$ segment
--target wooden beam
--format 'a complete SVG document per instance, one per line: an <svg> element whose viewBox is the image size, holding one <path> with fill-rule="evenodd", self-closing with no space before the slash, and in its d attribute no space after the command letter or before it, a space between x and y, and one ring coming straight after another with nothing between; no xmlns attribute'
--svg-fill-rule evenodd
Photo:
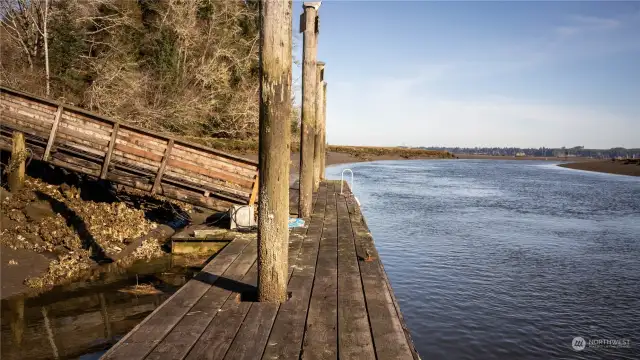
<svg viewBox="0 0 640 360"><path fill-rule="evenodd" d="M249 201L249 206L253 206L253 203L254 205L258 193L259 185L259 175L256 175L255 180L251 194Z"/></svg>
<svg viewBox="0 0 640 360"><path fill-rule="evenodd" d="M315 109L315 120L316 122L313 135L314 139L314 145L313 164L314 168L313 177L313 186L314 192L318 190L321 177L321 169L322 163L321 159L322 155L322 133L323 123L322 125L323 117L322 113L323 111L323 102L322 98L323 92L323 76L325 64L324 62L317 62L317 83Z"/></svg>
<svg viewBox="0 0 640 360"><path fill-rule="evenodd" d="M49 137L46 149L45 150L42 160L44 161L48 161L50 154L50 152L54 143L55 137L58 127L62 113L64 109L62 105L59 105L57 111L56 111L54 120Z"/></svg>
<svg viewBox="0 0 640 360"><path fill-rule="evenodd" d="M172 139L171 138L168 142L162 162L156 176L153 186L151 190L152 195L155 194L160 186L163 174L167 165L168 160L171 154L172 146L173 148L174 140Z"/></svg>
<svg viewBox="0 0 640 360"><path fill-rule="evenodd" d="M9 190L14 193L21 189L24 185L25 175L25 145L24 134L20 132L14 132L13 137L11 159L9 165Z"/></svg>
<svg viewBox="0 0 640 360"><path fill-rule="evenodd" d="M322 114L322 128L320 132L321 134L321 141L322 145L321 154L321 163L320 168L321 172L320 177L322 180L326 179L325 173L326 171L326 149L327 145L326 138L326 105L327 99L326 101L327 82L323 80L323 84L322 107L323 107Z"/></svg>
<svg viewBox="0 0 640 360"><path fill-rule="evenodd" d="M288 229L289 201L290 131L292 64L291 46L292 42L292 0L261 0L260 5L260 48L259 61L260 71L259 156L260 178L259 184L257 282L259 302L280 303L287 301L288 261L288 253L289 233Z"/></svg>
<svg viewBox="0 0 640 360"><path fill-rule="evenodd" d="M303 39L302 100L302 111L300 148L299 203L299 217L309 218L311 214L314 167L314 138L316 122L315 119L315 107L317 87L317 72L316 68L317 38L316 26L318 10L321 2L303 2L305 27L303 27Z"/></svg>
<svg viewBox="0 0 640 360"><path fill-rule="evenodd" d="M115 123L112 129L111 137L110 140L108 148L104 161L100 177L101 179L105 179L108 171L108 167L110 163L113 151L114 150L116 141L117 135L119 128L119 123Z"/></svg>

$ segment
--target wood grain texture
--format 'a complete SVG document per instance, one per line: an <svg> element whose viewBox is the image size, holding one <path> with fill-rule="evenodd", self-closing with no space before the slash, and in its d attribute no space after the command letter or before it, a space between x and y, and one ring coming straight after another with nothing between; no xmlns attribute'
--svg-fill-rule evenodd
<svg viewBox="0 0 640 360"><path fill-rule="evenodd" d="M338 195L337 209L338 229L338 335L339 353L341 357L349 359L360 359L365 360L375 358L375 354L373 344L361 280L350 217L345 197Z"/></svg>
<svg viewBox="0 0 640 360"><path fill-rule="evenodd" d="M107 174L109 165L111 161L112 154L114 150L117 136L118 135L119 125L117 122L113 127L111 137L108 148L103 165L100 177L101 179L105 179Z"/></svg>
<svg viewBox="0 0 640 360"><path fill-rule="evenodd" d="M390 294L390 288L387 284L383 275L379 255L374 245L372 237L362 218L360 211L352 197L347 201L355 242L356 252L358 259L371 330L377 359L413 359L411 349ZM364 261L370 255L373 261Z"/></svg>
<svg viewBox="0 0 640 360"><path fill-rule="evenodd" d="M323 227L327 195L327 186L321 186L316 196L313 213L303 241L301 250L289 279L288 290L291 294L291 298L281 305L263 355L262 359L296 359L300 356L311 291L315 274L318 251L321 234Z"/></svg>
<svg viewBox="0 0 640 360"><path fill-rule="evenodd" d="M337 224L336 197L334 183L329 183L324 222L321 235L314 281L308 312L301 359L336 359L338 354L337 343Z"/></svg>
<svg viewBox="0 0 640 360"><path fill-rule="evenodd" d="M173 139L170 139L167 144L165 152L159 169L156 176L151 192L153 194L157 193L159 187L168 161L171 155L172 148L174 143Z"/></svg>
<svg viewBox="0 0 640 360"><path fill-rule="evenodd" d="M60 120L63 110L63 106L59 106L57 111L55 115L48 141L43 157L43 161L47 161L49 159L50 153L54 143L56 134Z"/></svg>

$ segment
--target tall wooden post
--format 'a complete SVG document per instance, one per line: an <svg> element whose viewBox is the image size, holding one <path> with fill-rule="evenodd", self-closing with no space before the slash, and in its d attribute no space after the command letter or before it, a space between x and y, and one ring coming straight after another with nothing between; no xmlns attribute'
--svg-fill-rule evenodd
<svg viewBox="0 0 640 360"><path fill-rule="evenodd" d="M311 216L313 180L313 165L315 134L314 128L315 126L315 108L317 84L316 59L317 48L318 10L321 2L304 2L303 5L304 12L301 16L300 25L300 31L304 33L303 38L302 101L302 111L300 153L299 209L298 213L300 217L307 217Z"/></svg>
<svg viewBox="0 0 640 360"><path fill-rule="evenodd" d="M317 62L317 82L316 93L315 116L316 123L314 137L314 175L313 179L314 183L314 191L318 190L320 181L322 161L321 159L323 155L322 150L322 144L323 114L322 116L323 108L323 79L325 62Z"/></svg>
<svg viewBox="0 0 640 360"><path fill-rule="evenodd" d="M9 164L10 170L8 181L10 191L15 192L19 190L23 187L25 178L25 146L24 133L15 131L17 132L13 132L11 160Z"/></svg>
<svg viewBox="0 0 640 360"><path fill-rule="evenodd" d="M258 222L258 301L277 303L287 301L288 249L290 133L292 59L292 17L291 0L260 0L260 101L259 130L259 169L260 167Z"/></svg>
<svg viewBox="0 0 640 360"><path fill-rule="evenodd" d="M322 103L322 125L321 134L322 138L321 141L322 145L321 154L322 152L320 170L321 168L320 178L324 180L325 179L326 161L326 150L327 146L326 133L326 101L327 103L326 96L327 85L326 81L323 81L322 88L323 88Z"/></svg>

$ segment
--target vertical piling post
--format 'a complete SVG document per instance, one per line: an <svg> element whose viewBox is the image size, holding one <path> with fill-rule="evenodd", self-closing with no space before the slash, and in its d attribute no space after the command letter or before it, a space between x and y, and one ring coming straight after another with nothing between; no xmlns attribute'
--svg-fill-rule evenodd
<svg viewBox="0 0 640 360"><path fill-rule="evenodd" d="M322 148L321 152L322 154L321 159L321 163L320 167L321 171L320 178L324 180L325 179L326 161L326 150L327 146L326 133L326 101L327 103L326 96L327 84L324 80L322 86L323 91L322 100L322 108L323 106L322 115L322 127L321 131L322 139L321 138Z"/></svg>
<svg viewBox="0 0 640 360"><path fill-rule="evenodd" d="M301 16L300 25L300 30L303 34L302 104L302 113L300 149L299 206L298 217L309 217L311 214L314 165L313 167L314 147L315 108L317 84L316 59L317 50L318 10L321 2L304 2L303 5L304 12Z"/></svg>
<svg viewBox="0 0 640 360"><path fill-rule="evenodd" d="M323 123L322 125L323 118L322 114L323 110L323 98L322 100L323 90L324 62L317 62L317 83L316 92L315 115L316 122L314 136L314 175L313 179L314 185L314 191L318 190L320 182L322 161L321 159L323 155L322 150L322 135Z"/></svg>
<svg viewBox="0 0 640 360"><path fill-rule="evenodd" d="M13 131L11 159L9 166L10 171L8 180L10 192L15 192L19 190L23 187L25 178L25 145L24 134L21 132Z"/></svg>
<svg viewBox="0 0 640 360"><path fill-rule="evenodd" d="M260 170L258 220L258 301L277 303L287 301L288 249L290 133L292 58L292 17L291 0L261 0L260 5L260 102L259 125L259 166Z"/></svg>

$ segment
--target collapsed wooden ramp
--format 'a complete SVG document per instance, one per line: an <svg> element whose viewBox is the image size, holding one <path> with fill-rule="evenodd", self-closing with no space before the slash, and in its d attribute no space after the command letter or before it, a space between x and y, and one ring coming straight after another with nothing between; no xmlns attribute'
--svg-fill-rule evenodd
<svg viewBox="0 0 640 360"><path fill-rule="evenodd" d="M233 204L253 204L256 198L258 181L258 163L247 159L129 125L74 107L0 86L0 148L11 151L12 133L16 131L24 133L26 146L33 153L33 157L63 168L140 190L223 212Z"/></svg>

